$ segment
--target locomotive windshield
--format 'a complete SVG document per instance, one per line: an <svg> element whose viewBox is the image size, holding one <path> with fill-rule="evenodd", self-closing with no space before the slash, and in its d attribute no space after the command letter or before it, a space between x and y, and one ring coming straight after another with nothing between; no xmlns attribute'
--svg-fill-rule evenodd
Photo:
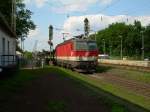
<svg viewBox="0 0 150 112"><path fill-rule="evenodd" d="M88 49L91 50L96 50L97 48L97 46L95 42L89 42L88 45Z"/></svg>
<svg viewBox="0 0 150 112"><path fill-rule="evenodd" d="M76 45L76 50L96 50L97 48L96 42L88 41L77 41L75 47Z"/></svg>

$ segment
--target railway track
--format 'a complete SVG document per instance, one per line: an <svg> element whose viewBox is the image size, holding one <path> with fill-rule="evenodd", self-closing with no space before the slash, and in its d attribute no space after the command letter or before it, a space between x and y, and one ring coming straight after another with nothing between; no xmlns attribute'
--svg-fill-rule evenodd
<svg viewBox="0 0 150 112"><path fill-rule="evenodd" d="M146 73L146 75L139 71L140 72L134 72L134 70L125 70L122 72L118 72L114 70L120 70L117 68L110 68L110 70L109 71L109 67L104 67L102 65L100 69L98 68L96 73L92 73L92 75L90 72L86 73L84 72L72 71L71 76L76 78L82 81L87 82L87 84L91 84L88 86L92 86L95 87L101 91L100 94L105 97L109 97L112 101L116 101L117 103L122 105L126 107L130 110L133 110L130 112L150 112L146 110L148 109L149 111L150 97L150 84L149 79L145 80L145 78L149 78L149 73ZM141 80L141 76L144 75L144 76ZM71 71L67 72L70 73ZM132 72L130 73L129 71L130 71ZM135 76L138 75L137 77ZM131 74L131 78L130 76ZM139 79L140 77L140 81ZM125 75L127 76L124 76ZM95 91L95 88L94 89ZM137 111L138 110L140 111Z"/></svg>
<svg viewBox="0 0 150 112"><path fill-rule="evenodd" d="M94 74L89 76L92 77L93 77L104 81L112 84L115 85L119 86L133 92L135 92L140 95L141 95L150 99L150 84L143 83L133 80L131 80L118 76L108 73L96 73Z"/></svg>

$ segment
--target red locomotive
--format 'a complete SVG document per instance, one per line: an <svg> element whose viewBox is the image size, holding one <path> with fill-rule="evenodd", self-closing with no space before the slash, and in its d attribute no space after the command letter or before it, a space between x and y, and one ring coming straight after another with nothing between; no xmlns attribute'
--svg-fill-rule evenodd
<svg viewBox="0 0 150 112"><path fill-rule="evenodd" d="M94 40L91 40L79 38L73 38L71 39L66 41L56 46L55 53L55 60L57 65L73 69L88 71L95 71L97 64L98 55L98 51L96 43Z"/></svg>

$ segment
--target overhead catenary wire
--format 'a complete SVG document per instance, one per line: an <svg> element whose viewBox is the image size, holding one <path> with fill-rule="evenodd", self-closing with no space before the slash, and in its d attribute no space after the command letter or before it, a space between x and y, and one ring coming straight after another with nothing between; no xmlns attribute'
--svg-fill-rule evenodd
<svg viewBox="0 0 150 112"><path fill-rule="evenodd" d="M97 15L97 13L101 13L115 5L119 3L121 0L115 0L115 1L109 4L105 7L99 11L95 12ZM57 6L58 5L61 6L66 7L72 5L68 3L69 4L64 4L63 1L59 0L57 0ZM134 14L138 12L140 11L135 10L137 11L131 12L132 11L131 9L129 13L128 11L128 16L130 14ZM48 3L52 6L56 5L56 4L55 4L51 2L45 1ZM66 14L67 16L68 19L70 16L70 14L69 13ZM149 4L147 3L146 2L144 6L147 6ZM84 11L83 14L84 12L84 14L88 12ZM135 9L134 7L133 9ZM81 13L81 12L80 11L80 13ZM101 20L102 20L102 19L101 18Z"/></svg>

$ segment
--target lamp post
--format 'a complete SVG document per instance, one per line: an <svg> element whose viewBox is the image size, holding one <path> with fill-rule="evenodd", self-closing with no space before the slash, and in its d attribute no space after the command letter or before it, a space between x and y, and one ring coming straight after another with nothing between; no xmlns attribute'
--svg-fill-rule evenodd
<svg viewBox="0 0 150 112"><path fill-rule="evenodd" d="M144 60L144 40L143 31L141 31L142 43L142 49L141 47L142 52L141 59Z"/></svg>
<svg viewBox="0 0 150 112"><path fill-rule="evenodd" d="M95 30L95 41L97 41L96 36L97 32Z"/></svg>
<svg viewBox="0 0 150 112"><path fill-rule="evenodd" d="M120 55L121 61L123 56L122 49L122 36L121 35L119 36L121 40L120 41L121 48L120 51Z"/></svg>
<svg viewBox="0 0 150 112"><path fill-rule="evenodd" d="M103 43L104 55L106 53L105 44L105 39L103 39Z"/></svg>
<svg viewBox="0 0 150 112"><path fill-rule="evenodd" d="M112 45L110 41L109 53L110 52L109 54L111 58L112 50Z"/></svg>

